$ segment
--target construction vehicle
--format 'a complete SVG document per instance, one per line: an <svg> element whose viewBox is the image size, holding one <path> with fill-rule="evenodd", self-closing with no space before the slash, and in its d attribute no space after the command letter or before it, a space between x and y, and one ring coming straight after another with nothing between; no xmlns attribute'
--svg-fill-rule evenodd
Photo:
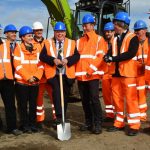
<svg viewBox="0 0 150 150"><path fill-rule="evenodd" d="M104 24L108 22L113 20L115 14L119 11L126 11L130 13L130 0L126 0L125 2L122 0L80 0L75 3L76 7L76 10L71 11L69 4L67 0L42 0L42 1L46 6L50 15L51 23L53 27L56 21L62 21L66 24L67 32L67 37L74 39L76 39L81 36L83 32L82 27L82 18L86 13L91 14L95 16L95 18L96 24L95 29L98 34L102 34L102 32ZM48 21L48 28L49 26L49 19ZM48 30L47 28L47 32L48 34Z"/></svg>

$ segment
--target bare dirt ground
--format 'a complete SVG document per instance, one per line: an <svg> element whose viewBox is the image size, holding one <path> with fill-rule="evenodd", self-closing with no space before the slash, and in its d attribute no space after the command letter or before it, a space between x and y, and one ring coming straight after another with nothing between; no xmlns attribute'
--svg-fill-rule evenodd
<svg viewBox="0 0 150 150"><path fill-rule="evenodd" d="M5 134L2 132L0 132L0 150L149 150L150 148L150 134L146 134L142 132L142 128L149 126L150 121L149 123L150 117L148 121L141 126L141 131L138 136L134 137L130 137L126 135L124 131L120 131L113 133L108 133L104 127L103 129L103 133L99 135L95 135L90 133L91 132L80 132L78 126L84 122L83 116L83 112L82 107L80 102L76 103L70 103L68 109L68 119L70 119L72 136L70 140L61 142L62 141L57 140L57 132L51 127L51 123L52 117L49 101L47 97L45 97L45 102L46 118L44 124L44 131L39 133L29 134L23 134L19 136L9 135ZM3 120L3 122L5 121L3 105L2 101L0 99L0 108L1 116ZM150 111L148 111L148 115L150 116ZM107 126L110 124L104 124Z"/></svg>

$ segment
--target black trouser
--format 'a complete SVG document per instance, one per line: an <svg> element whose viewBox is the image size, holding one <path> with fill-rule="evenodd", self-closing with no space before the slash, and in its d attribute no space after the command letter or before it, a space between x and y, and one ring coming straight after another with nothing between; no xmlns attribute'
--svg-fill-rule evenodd
<svg viewBox="0 0 150 150"><path fill-rule="evenodd" d="M87 81L78 81L79 92L81 96L83 109L85 114L85 120L87 124L94 124L92 123L97 124L101 124L102 120L102 110L101 105L99 99L99 80L97 79L93 80Z"/></svg>
<svg viewBox="0 0 150 150"><path fill-rule="evenodd" d="M11 130L16 129L16 114L15 99L14 81L12 80L0 80L0 92L5 108L5 112L6 118L7 130L9 131L13 131Z"/></svg>
<svg viewBox="0 0 150 150"><path fill-rule="evenodd" d="M56 113L57 118L58 116L60 119L62 115L61 102L60 87L60 84L59 75L54 76L56 77L47 80L48 84L50 84L52 88L52 92L54 105ZM73 85L73 80L67 78L66 75L64 75L62 76L63 80L63 84L64 100L64 105L65 113L66 115L67 108L68 98L70 93L71 87L72 83Z"/></svg>
<svg viewBox="0 0 150 150"><path fill-rule="evenodd" d="M30 126L35 125L36 121L36 102L38 94L39 86L37 85L32 86L24 85L23 85L16 83L16 95L18 103L19 108L17 109L19 109L20 119L20 123L21 127L26 127ZM28 110L29 108L29 112Z"/></svg>

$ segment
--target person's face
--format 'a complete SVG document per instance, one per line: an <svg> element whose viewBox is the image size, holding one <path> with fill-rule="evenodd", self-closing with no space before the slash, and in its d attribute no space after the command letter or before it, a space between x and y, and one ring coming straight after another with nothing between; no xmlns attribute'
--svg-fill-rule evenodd
<svg viewBox="0 0 150 150"><path fill-rule="evenodd" d="M5 33L7 39L11 41L12 42L14 42L15 41L17 36L16 37L16 32L14 31L9 32Z"/></svg>
<svg viewBox="0 0 150 150"><path fill-rule="evenodd" d="M23 36L22 37L23 42L28 44L32 44L33 39L33 35L31 34L25 34L27 35Z"/></svg>
<svg viewBox="0 0 150 150"><path fill-rule="evenodd" d="M122 34L123 28L119 25L117 21L112 22L114 23L114 29L115 33L120 34Z"/></svg>
<svg viewBox="0 0 150 150"><path fill-rule="evenodd" d="M87 24L83 24L82 26L84 33L90 32L94 30L94 24L89 23Z"/></svg>
<svg viewBox="0 0 150 150"><path fill-rule="evenodd" d="M37 29L39 30L34 30L34 36L38 38L42 38L43 34L43 30L41 29Z"/></svg>
<svg viewBox="0 0 150 150"><path fill-rule="evenodd" d="M66 31L59 31L55 30L54 32L54 36L56 40L61 41L63 41L65 39L66 35Z"/></svg>
<svg viewBox="0 0 150 150"><path fill-rule="evenodd" d="M114 31L108 30L109 31L104 31L105 38L108 40L110 40L114 35Z"/></svg>
<svg viewBox="0 0 150 150"><path fill-rule="evenodd" d="M145 39L146 37L146 35L147 29L139 29L134 31L135 33L138 37L140 41Z"/></svg>

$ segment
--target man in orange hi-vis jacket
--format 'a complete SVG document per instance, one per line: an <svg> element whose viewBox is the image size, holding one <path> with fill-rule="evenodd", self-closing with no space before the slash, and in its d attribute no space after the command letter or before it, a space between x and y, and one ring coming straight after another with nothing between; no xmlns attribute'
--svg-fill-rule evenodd
<svg viewBox="0 0 150 150"><path fill-rule="evenodd" d="M146 35L147 30L147 26L145 22L143 20L139 20L135 22L134 27L135 34L138 36L139 41L140 45L139 43L139 49L137 54L138 64L139 62L138 67L138 72L137 83L138 97L140 113L140 120L143 121L147 121L147 112L146 114L147 109L146 94L146 88L145 75L144 77L145 71L145 65L147 60L148 50L149 52L148 43L148 37Z"/></svg>
<svg viewBox="0 0 150 150"><path fill-rule="evenodd" d="M101 134L102 132L102 126L101 128L102 120L102 110L101 105L99 99L99 80L102 76L107 70L107 64L103 61L103 57L106 52L106 45L105 41L103 37L96 34L94 30L95 20L93 16L89 14L88 14L83 17L82 22L82 23L84 34L78 41L77 39L77 48L80 54L80 59L78 63L76 65L76 78L78 81L79 92L81 96L83 109L84 110L85 118L85 124L83 124L80 128L81 131L84 131L89 130L93 132L91 133L97 134Z"/></svg>
<svg viewBox="0 0 150 150"><path fill-rule="evenodd" d="M115 116L114 112L114 108L112 96L111 81L112 83L112 75L111 75L108 73L107 73L103 75L102 82L102 90L103 98L105 106L106 118L102 121L105 122L113 122L114 120L114 116ZM108 51L111 46L112 41L114 36L114 24L111 22L109 22L104 25L104 38L106 42L107 46Z"/></svg>
<svg viewBox="0 0 150 150"><path fill-rule="evenodd" d="M54 105L53 106L52 93L52 89L51 87L47 82L45 75L45 73L43 73L43 76L41 80L40 79L39 90L37 101L37 113L36 111L38 126L41 130L42 129L44 118L45 120L45 115L43 99L44 94L45 90L46 90L48 94L50 99L50 103L52 104L53 120L55 120L56 119ZM41 52L44 45L44 41L45 41L43 37L43 31L44 27L43 27L42 23L37 21L38 22L34 22L33 25L32 30L33 28L34 36L33 45L37 46L38 47Z"/></svg>
<svg viewBox="0 0 150 150"><path fill-rule="evenodd" d="M14 51L14 58L15 76L14 74L16 81L16 95L18 102L20 117L20 129L24 132L30 133L33 132L38 132L38 128L36 126L36 102L38 94L39 84L39 82L43 74L44 67L43 66L39 59L40 50L36 46L32 44L33 40L33 29L28 26L24 26L20 28L19 33L19 37L21 38L22 42L23 43L17 45Z"/></svg>
<svg viewBox="0 0 150 150"><path fill-rule="evenodd" d="M137 90L136 86L137 68L137 58L135 57L138 50L139 43L138 38L135 34L129 31L130 18L127 12L118 12L115 17L114 20L114 26L116 35L113 40L112 45L112 47L109 52L105 55L104 60L107 62L111 62L111 64L109 67L109 71L112 75L112 92L114 104L115 106L116 116L114 124L112 127L108 128L108 132L113 132L121 130L123 130L125 125L125 121L124 120L126 116L129 127L129 129L126 135L133 136L137 135L140 127L140 113L138 103ZM125 109L123 108L126 108L126 115L125 113Z"/></svg>

